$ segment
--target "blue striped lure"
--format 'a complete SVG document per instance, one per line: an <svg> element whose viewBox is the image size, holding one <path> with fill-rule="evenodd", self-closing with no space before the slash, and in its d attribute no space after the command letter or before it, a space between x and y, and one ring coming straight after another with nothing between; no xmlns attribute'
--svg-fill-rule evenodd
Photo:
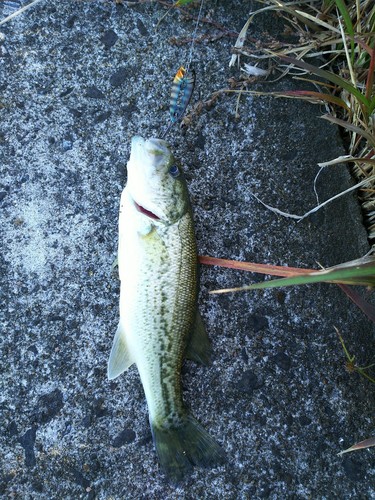
<svg viewBox="0 0 375 500"><path fill-rule="evenodd" d="M186 66L180 66L173 80L170 98L170 122L165 129L161 136L163 139L174 124L182 119L191 98L194 88L196 78L194 70L190 70L190 65L192 61L192 56L199 22L201 18L202 11L204 0L200 0L200 7L193 34ZM175 5L180 6L193 0L179 0Z"/></svg>
<svg viewBox="0 0 375 500"><path fill-rule="evenodd" d="M178 70L173 81L170 99L170 112L171 122L175 123L182 118L189 103L191 98L195 83L195 74L194 70L188 71L182 65Z"/></svg>

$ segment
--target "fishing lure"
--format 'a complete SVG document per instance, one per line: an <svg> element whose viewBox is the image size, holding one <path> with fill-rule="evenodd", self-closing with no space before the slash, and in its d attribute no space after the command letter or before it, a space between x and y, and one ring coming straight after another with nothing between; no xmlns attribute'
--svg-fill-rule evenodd
<svg viewBox="0 0 375 500"><path fill-rule="evenodd" d="M182 118L191 98L195 83L195 74L194 70L188 71L185 67L181 66L178 70L173 81L170 100L170 112L171 122L175 123Z"/></svg>
<svg viewBox="0 0 375 500"><path fill-rule="evenodd" d="M186 66L180 66L173 80L170 98L170 122L167 126L162 134L162 139L174 124L182 119L191 98L195 83L195 71L190 69L190 67L194 46L196 39L198 25L201 18L202 11L204 0L200 0L200 7L193 34ZM178 0L175 6L178 6L190 3L191 0Z"/></svg>

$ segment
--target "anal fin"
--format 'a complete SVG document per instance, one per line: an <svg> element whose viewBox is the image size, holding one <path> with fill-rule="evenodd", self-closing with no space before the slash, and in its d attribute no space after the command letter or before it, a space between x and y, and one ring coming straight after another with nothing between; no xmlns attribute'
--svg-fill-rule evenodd
<svg viewBox="0 0 375 500"><path fill-rule="evenodd" d="M210 341L207 335L204 324L199 311L197 311L196 317L188 344L186 350L185 356L189 359L206 366L210 363L211 353L211 346Z"/></svg>
<svg viewBox="0 0 375 500"><path fill-rule="evenodd" d="M117 377L122 373L128 369L134 362L130 354L127 344L126 340L125 331L120 323L119 323L114 339L108 363L108 378L111 380Z"/></svg>

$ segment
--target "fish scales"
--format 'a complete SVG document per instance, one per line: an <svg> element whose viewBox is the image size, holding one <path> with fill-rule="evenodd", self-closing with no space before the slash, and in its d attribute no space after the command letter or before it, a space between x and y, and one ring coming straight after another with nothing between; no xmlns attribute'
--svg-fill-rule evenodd
<svg viewBox="0 0 375 500"><path fill-rule="evenodd" d="M137 364L149 407L150 417L153 421L161 421L177 412L181 416L181 404L182 398L179 377L188 334L192 327L195 310L197 278L197 263L193 229L190 215L186 214L176 223L167 229L153 230L150 234L135 239L133 248L129 237L119 249L126 263L134 263L135 254L139 271L136 281L136 291L133 301L127 300L129 279L133 270L128 268L136 264L119 266L120 279L122 284L120 317L124 318L124 328L129 334L129 343L136 345L137 354L135 358L139 360Z"/></svg>
<svg viewBox="0 0 375 500"><path fill-rule="evenodd" d="M197 297L198 285L197 254L193 223L188 194L183 174L177 166L166 142L159 139L146 140L136 136L132 141L131 155L127 167L129 177L120 202L118 263L121 283L120 296L120 320L111 351L108 367L108 377L113 380L135 362L139 371L149 410L149 418L155 446L163 470L172 481L177 482L195 465L210 465L222 462L223 451L187 410L183 402L181 383L181 366L185 356L204 364L208 362L210 345L201 320L197 312Z"/></svg>

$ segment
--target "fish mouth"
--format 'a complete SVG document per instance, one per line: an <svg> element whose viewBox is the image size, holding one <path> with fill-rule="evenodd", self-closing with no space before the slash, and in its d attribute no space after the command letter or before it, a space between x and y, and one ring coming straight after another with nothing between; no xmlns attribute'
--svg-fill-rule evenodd
<svg viewBox="0 0 375 500"><path fill-rule="evenodd" d="M138 146L147 148L148 147L154 148L156 147L161 149L162 150L168 150L168 144L165 140L154 137L152 137L148 139L144 139L143 137L139 136L134 136L131 141L131 145L132 147L136 147Z"/></svg>
<svg viewBox="0 0 375 500"><path fill-rule="evenodd" d="M131 144L130 161L140 164L145 164L156 168L168 162L168 160L171 155L167 142L161 139L155 138L145 139L139 136L136 136L132 138Z"/></svg>
<svg viewBox="0 0 375 500"><path fill-rule="evenodd" d="M168 153L169 153L168 143L162 139L155 138L151 138L149 139L144 141L144 143L146 150L154 151L158 151L159 154Z"/></svg>
<svg viewBox="0 0 375 500"><path fill-rule="evenodd" d="M133 199L136 208L138 211L139 212L154 220L160 221L160 217L159 217L155 214L144 207L140 205L134 200Z"/></svg>

